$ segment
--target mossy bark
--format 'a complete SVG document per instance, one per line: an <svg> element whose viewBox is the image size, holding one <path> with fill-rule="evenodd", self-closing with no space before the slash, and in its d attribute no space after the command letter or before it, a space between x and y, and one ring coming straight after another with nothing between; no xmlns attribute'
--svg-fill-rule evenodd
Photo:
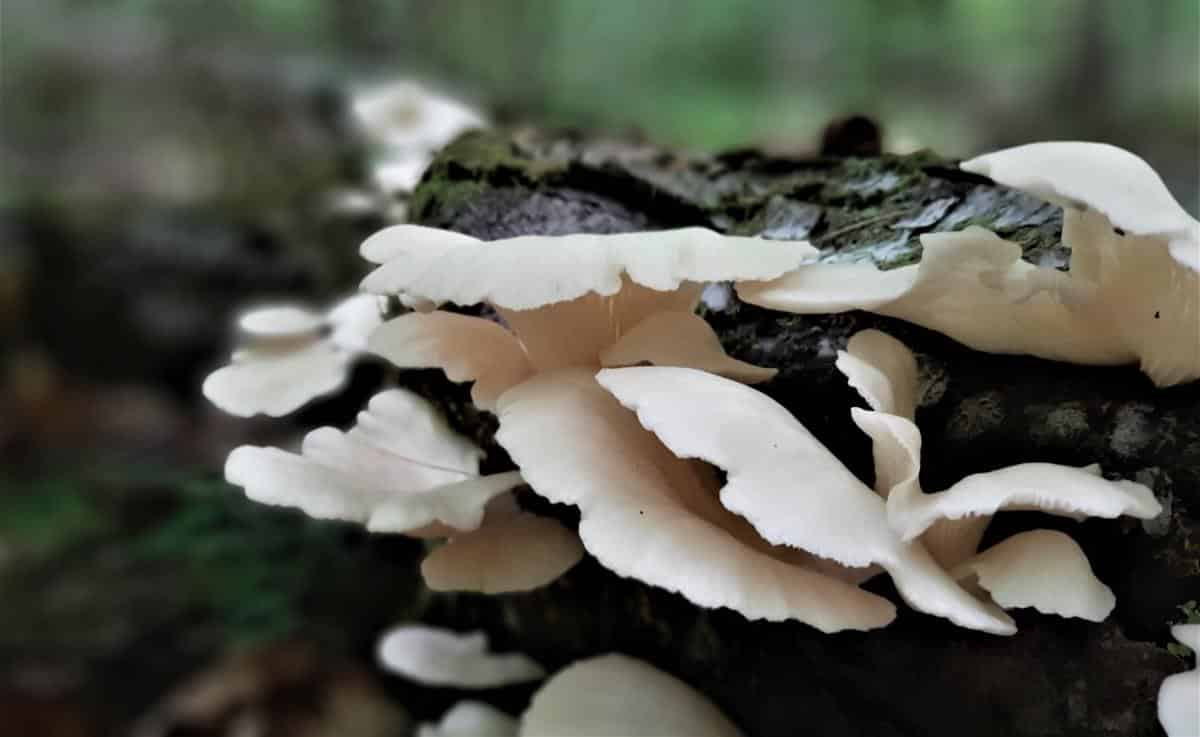
<svg viewBox="0 0 1200 737"><path fill-rule="evenodd" d="M833 366L836 351L857 330L877 326L906 342L918 354L928 387L917 420L924 433L923 480L937 490L968 474L1019 462L1100 463L1106 471L1150 484L1170 511L1154 522L1090 521L1080 524L1031 513L1006 513L993 522L988 541L1031 526L1065 528L1084 546L1097 573L1118 595L1117 609L1103 625L1016 611L1020 633L1006 638L975 634L909 611L881 632L827 636L800 624L751 622L729 611L705 611L672 594L619 578L589 560L545 590L515 597L434 596L426 618L457 627L484 626L501 645L530 651L552 666L613 649L646 658L699 687L752 735L1148 735L1158 733L1154 701L1161 678L1186 666L1166 648L1168 623L1182 619L1181 604L1200 598L1200 384L1157 390L1135 367L1097 368L973 352L938 334L900 322L858 312L831 316L794 316L734 303L706 314L732 356L781 369L778 378L761 388L782 403L867 482L871 477L869 440L851 423L848 407L861 403ZM1022 245L1029 260L1064 267L1070 255L1060 244L1061 216L1056 207L957 170L955 163L927 153L869 158L781 158L750 151L717 156L687 156L627 142L499 132L468 135L442 152L413 197L413 220L487 239L537 233L608 232L699 225L730 233L809 239L831 258L870 259L887 268L920 259L919 234L982 225Z"/></svg>

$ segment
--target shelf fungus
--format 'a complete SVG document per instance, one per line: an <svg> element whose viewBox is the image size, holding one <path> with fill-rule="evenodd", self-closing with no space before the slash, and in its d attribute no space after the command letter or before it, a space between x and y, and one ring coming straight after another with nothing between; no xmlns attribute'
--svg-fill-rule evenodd
<svg viewBox="0 0 1200 737"><path fill-rule="evenodd" d="M445 713L439 723L418 726L418 737L716 737L741 737L742 733L713 703L686 683L640 660L620 654L611 653L577 661L550 677L534 694L528 709L517 719L483 702L459 701ZM487 688L546 677L525 655L487 655L484 633L462 635L413 624L392 630L381 640L380 659L386 669L424 684L461 688Z"/></svg>
<svg viewBox="0 0 1200 737"><path fill-rule="evenodd" d="M528 656L520 653L496 654L489 652L488 638L484 632L460 633L419 624L399 625L384 633L378 644L378 659L384 669L424 685L474 689L487 689L545 679L547 673L539 664Z"/></svg>
<svg viewBox="0 0 1200 737"><path fill-rule="evenodd" d="M243 446L232 451L225 465L225 477L230 483L244 488L248 497L258 502L297 508L315 518L344 520L363 524L371 532L400 533L423 538L448 538L448 542L432 551L422 569L432 589L479 590L491 593L531 589L548 583L579 561L583 552L573 534L554 521L519 510L508 491L524 482L517 471L480 476L477 468L483 451L451 430L431 403L406 390L394 389L377 394L347 433L325 426L306 435L299 455L271 447Z"/></svg>
<svg viewBox="0 0 1200 737"><path fill-rule="evenodd" d="M1200 734L1200 668L1196 664L1190 670L1167 677L1161 685L1157 698L1158 718L1168 737L1189 737ZM1193 656L1200 657L1200 624L1183 624L1173 626L1170 631L1176 640L1191 649Z"/></svg>
<svg viewBox="0 0 1200 737"><path fill-rule="evenodd" d="M976 550L990 515L1002 508L1034 508L1071 516L1155 516L1160 509L1151 492L1137 483L1104 481L1094 470L1046 464L1027 464L969 477L942 494L925 495L918 485L920 434L912 420L917 393L915 360L904 345L876 330L856 334L838 365L874 409L854 411L854 419L875 441L876 491L866 486L781 406L763 394L720 377L689 369L643 367L603 370L597 379L678 457L703 459L726 471L727 478L718 498L725 509L747 519L766 542L797 548L850 568L877 566L890 575L902 597L912 608L949 619L960 626L1008 635L1016 629L1001 607L1031 606L1045 612L1102 620L1114 606L1111 592L1093 576L1081 550L1065 535L1044 530L1020 534L976 556ZM991 597L974 596L985 589Z"/></svg>
<svg viewBox="0 0 1200 737"><path fill-rule="evenodd" d="M965 161L963 168L1063 206L1062 242L1072 250L1067 272L1023 261L1021 247L979 227L922 236L923 256L919 264L882 271L867 263L833 263L808 266L773 281L738 284L740 298L761 306L807 315L861 309L909 321L943 333L972 348L988 352L1027 354L1049 359L1091 365L1138 364L1157 386L1171 386L1200 378L1200 225L1174 200L1156 173L1140 158L1110 145L1074 142L1028 144Z"/></svg>
<svg viewBox="0 0 1200 737"><path fill-rule="evenodd" d="M852 408L853 421L872 439L877 492L885 500L888 522L904 541L920 541L952 576L978 593L986 592L1002 608L1031 607L1043 613L1100 621L1107 617L1115 602L1112 592L1096 579L1082 550L1064 532L1035 530L1017 534L979 553L977 549L992 515L1004 509L1030 509L1073 518L1130 516L1149 520L1162 510L1150 489L1134 482L1104 480L1096 466L1082 468L1046 463L1026 463L968 476L943 492L928 494L920 487L921 433L914 421L919 387L916 359L903 343L875 329L856 333L838 357L837 366L872 409Z"/></svg>
<svg viewBox="0 0 1200 737"><path fill-rule="evenodd" d="M741 731L704 696L682 681L640 660L618 654L608 654L575 662L549 679L534 696L531 705L521 718L520 737L609 737L615 735L626 737L741 737Z"/></svg>
<svg viewBox="0 0 1200 737"><path fill-rule="evenodd" d="M234 351L230 364L216 370L205 379L202 392L214 405L231 414L244 417L262 414L278 417L296 410L313 399L336 392L345 383L351 362L365 351L367 337L382 321L379 299L370 295L357 295L344 300L324 314L296 305L270 306L248 312L238 320L238 329L247 342Z"/></svg>
<svg viewBox="0 0 1200 737"><path fill-rule="evenodd" d="M454 381L475 380L474 395L478 404L495 410L501 420L496 440L507 450L534 491L552 501L577 506L581 512L579 531L584 547L611 571L677 592L704 606L727 606L751 618L800 618L828 631L884 626L895 615L892 604L853 585L854 572L820 573L832 567L798 551L774 547L715 501L716 479L709 467L676 458L595 382L601 366L644 363L691 366L744 380L761 381L774 373L727 357L708 325L692 313L704 282L786 272L814 253L807 244L724 237L699 229L613 236L527 237L489 243L423 228L399 226L366 243L364 254L385 264L363 283L366 288L441 302L491 304L512 333L487 320L437 313L404 315L380 327L371 337L370 348L401 367L441 366Z"/></svg>

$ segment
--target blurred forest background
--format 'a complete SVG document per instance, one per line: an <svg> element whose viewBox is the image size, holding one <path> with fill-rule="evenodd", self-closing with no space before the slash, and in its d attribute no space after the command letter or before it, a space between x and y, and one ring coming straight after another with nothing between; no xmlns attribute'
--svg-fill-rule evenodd
<svg viewBox="0 0 1200 737"><path fill-rule="evenodd" d="M149 709L198 668L219 658L217 682L246 686L219 704L287 692L282 710L333 692L368 724L311 734L384 734L402 718L391 703L420 711L420 697L372 674L369 652L376 632L402 617L416 596L410 541L371 539L355 529L249 504L219 479L223 455L237 443L278 439L324 422L346 422L379 382L379 368L360 366L345 397L314 405L289 422L236 421L202 405L197 388L229 349L229 319L240 304L285 295L325 301L350 289L364 271L356 247L387 215L329 207L329 194L365 185L374 151L345 115L348 95L360 85L413 77L470 102L495 122L563 126L641 136L662 145L701 150L756 146L787 152L813 151L827 122L845 114L864 113L883 126L885 150L963 156L1028 141L1065 138L1109 141L1147 158L1188 210L1200 213L1200 5L1194 0L839 0L608 0L97 0L3 0L0 23L0 734L109 734L141 717L150 736L174 706Z"/></svg>

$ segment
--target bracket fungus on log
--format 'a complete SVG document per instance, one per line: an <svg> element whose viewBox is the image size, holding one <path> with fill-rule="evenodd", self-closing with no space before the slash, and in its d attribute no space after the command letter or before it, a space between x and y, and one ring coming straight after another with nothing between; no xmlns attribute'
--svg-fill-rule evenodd
<svg viewBox="0 0 1200 737"><path fill-rule="evenodd" d="M356 295L342 301L323 314L294 305L278 305L250 311L238 320L239 331L249 340L247 344L235 350L230 364L211 373L203 383L202 392L214 405L231 414L244 417L262 414L276 417L288 414L314 399L337 391L345 383L350 363L366 349L367 336L383 321L378 298L370 295Z"/></svg>
<svg viewBox="0 0 1200 737"><path fill-rule="evenodd" d="M524 590L546 584L579 561L582 552L572 534L552 519L529 520L533 515L518 510L507 492L524 482L517 471L481 476L477 473L482 450L452 431L432 404L408 390L390 389L375 396L352 429L344 433L328 426L314 430L305 437L300 455L269 447L245 446L233 450L225 465L227 481L244 488L248 497L263 503L295 507L313 517L339 519L363 524L372 532L401 533L416 537L450 538L448 543L434 550L423 568L433 589L481 588L489 592ZM480 551L505 552L501 557L481 555Z"/></svg>
<svg viewBox="0 0 1200 737"><path fill-rule="evenodd" d="M920 486L921 433L914 420L919 388L917 364L912 352L899 341L877 330L865 330L852 336L845 351L841 351L835 364L872 409L851 409L853 420L872 440L876 478L875 489L885 501L889 523L904 540L920 540L957 579L973 579L1003 608L1027 606L1049 613L1102 621L1113 608L1113 593L1095 578L1082 550L1065 534L1042 529L1017 534L979 554L977 549L992 515L1003 509L1031 509L1075 518L1131 516L1148 520L1162 511L1150 488L1131 481L1107 481L1100 476L1098 467L1079 468L1047 463L1026 463L968 476L944 491L927 495Z"/></svg>
<svg viewBox="0 0 1200 737"><path fill-rule="evenodd" d="M1072 250L1068 272L1023 261L1021 247L978 227L921 236L924 254L920 263L881 272L869 263L834 263L806 266L771 282L740 283L737 292L746 302L803 315L861 309L909 321L943 333L972 348L993 353L1017 353L1082 364L1109 365L1137 363L1156 385L1169 386L1200 378L1200 224L1186 214L1146 163L1132 154L1108 145L1069 142L1033 144L981 156L963 164L963 168L1044 198L1065 208L1062 242Z"/></svg>
<svg viewBox="0 0 1200 737"><path fill-rule="evenodd" d="M378 659L385 669L419 683L427 685L477 689L485 689L545 679L547 673L536 661L521 653L495 654L488 652L488 638L484 632L462 633L417 624L397 626L385 633L378 644Z"/></svg>
<svg viewBox="0 0 1200 737"><path fill-rule="evenodd" d="M684 682L639 660L619 654L608 654L575 662L549 679L535 695L529 709L522 715L520 737L609 737L616 735L631 737L741 737L741 731L706 698Z"/></svg>

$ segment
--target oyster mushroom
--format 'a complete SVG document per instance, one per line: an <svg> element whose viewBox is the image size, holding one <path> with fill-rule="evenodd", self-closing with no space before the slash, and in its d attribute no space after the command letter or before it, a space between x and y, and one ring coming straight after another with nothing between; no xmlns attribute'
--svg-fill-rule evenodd
<svg viewBox="0 0 1200 737"><path fill-rule="evenodd" d="M257 414L280 416L290 413L313 399L335 392L345 383L351 362L365 351L367 337L382 321L379 299L370 295L356 295L340 302L323 314L295 305L279 305L250 311L240 318L237 325L247 342L235 350L230 364L214 371L203 383L202 392L214 405L231 414L247 417Z"/></svg>
<svg viewBox="0 0 1200 737"><path fill-rule="evenodd" d="M262 503L295 507L316 518L345 520L362 524L372 532L404 533L416 537L450 538L448 543L432 552L422 568L433 588L499 591L525 590L546 584L578 562L583 552L576 539L561 524L519 510L507 492L524 482L518 472L478 476L478 464L483 451L451 430L431 403L407 390L393 389L374 396L351 430L343 432L331 427L317 428L305 437L300 455L272 447L242 446L230 453L224 472L229 483L243 487L248 497ZM505 550L505 556L488 558L479 551Z"/></svg>
<svg viewBox="0 0 1200 737"><path fill-rule="evenodd" d="M716 481L708 467L676 459L594 382L601 364L650 362L699 366L749 380L767 379L772 372L728 358L708 325L691 314L704 281L783 273L814 253L807 244L724 237L698 229L612 236L528 237L485 243L459 235L410 226L390 229L364 244L364 254L385 264L364 282L365 287L438 302L471 303L482 300L493 306L512 331L506 343L497 325L481 319L432 313L401 316L378 329L369 341L372 349L402 367L442 366L454 380L474 380L476 401L495 409L501 421L497 437L536 492L553 501L581 508L580 536L586 548L612 571L675 591L704 606L728 606L752 618L799 618L826 630L878 627L891 620L895 609L883 599L859 590L849 581L859 575L793 550L775 549L743 521L715 503Z"/></svg>
<svg viewBox="0 0 1200 737"><path fill-rule="evenodd" d="M761 393L719 377L687 369L648 367L603 370L596 379L679 457L704 459L727 471L727 482L719 494L722 506L745 517L771 543L796 547L849 566L878 565L890 574L904 599L913 607L972 628L1000 634L1014 632L1011 620L995 606L1033 606L1045 612L1103 620L1113 606L1112 592L1095 578L1079 547L1059 532L1037 531L1017 535L977 556L976 549L990 515L1001 508L1033 507L1068 516L1153 517L1161 510L1149 489L1131 482L1107 482L1093 470L1046 464L1025 464L969 477L942 494L925 495L918 485L920 434L911 418L916 402L916 364L910 352L897 341L875 330L856 334L837 364L876 410L853 410L855 420L874 440L878 495L860 482L782 407ZM990 600L970 597L955 581L991 592Z"/></svg>
<svg viewBox="0 0 1200 737"><path fill-rule="evenodd" d="M1200 378L1200 224L1185 213L1145 162L1126 151L1102 144L1065 142L1033 144L985 155L964 163L962 167L1047 199L1064 207L1063 242L1073 252L1068 272L1023 262L1020 247L978 227L922 236L922 262L884 272L867 263L810 265L773 281L738 284L742 299L766 307L805 314L863 309L909 321L942 332L969 347L987 352L1024 354L1081 364L1112 365L1135 363L1160 387Z"/></svg>
<svg viewBox="0 0 1200 737"><path fill-rule="evenodd" d="M639 660L618 654L609 654L578 661L557 673L535 694L529 709L522 715L519 735L523 737L609 737L616 734L625 737L740 737L741 733L708 699L680 680Z"/></svg>
<svg viewBox="0 0 1200 737"><path fill-rule="evenodd" d="M517 653L499 655L488 652L488 637L482 632L461 634L448 630L414 624L397 626L384 634L378 645L378 659L384 669L425 685L478 689L492 688L544 679L547 673L537 662L525 655Z"/></svg>
<svg viewBox="0 0 1200 737"><path fill-rule="evenodd" d="M1113 592L1096 579L1082 550L1064 533L1046 530L1023 531L980 553L977 548L993 514L1004 509L1033 509L1074 518L1131 516L1143 519L1155 517L1162 509L1149 488L1130 481L1103 480L1096 465L1082 468L1046 463L1026 463L966 477L943 492L926 494L919 483L921 434L914 421L918 386L916 361L911 352L897 340L875 329L855 333L835 364L872 409L851 409L853 420L872 439L876 474L875 490L885 499L889 525L906 541L920 540L957 580L978 584L1003 608L1032 607L1039 611L1100 621L1114 608Z"/></svg>
<svg viewBox="0 0 1200 737"><path fill-rule="evenodd" d="M1164 678L1158 694L1157 704L1159 721L1169 737L1189 737L1200 734L1200 669L1194 666L1191 670ZM1171 632L1174 638L1191 649L1193 655L1200 654L1200 624L1173 625Z"/></svg>

